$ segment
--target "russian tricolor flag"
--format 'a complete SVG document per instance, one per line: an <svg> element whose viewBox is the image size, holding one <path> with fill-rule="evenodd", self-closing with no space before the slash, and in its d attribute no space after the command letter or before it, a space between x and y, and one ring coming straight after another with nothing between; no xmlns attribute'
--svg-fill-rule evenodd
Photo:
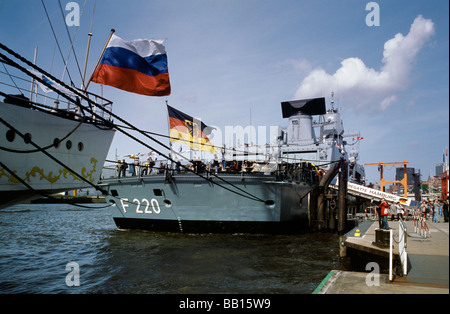
<svg viewBox="0 0 450 314"><path fill-rule="evenodd" d="M112 86L126 91L144 95L155 96L165 96L170 95L171 91L168 69L167 57L163 41L165 40L143 39L139 39L131 41L126 41L115 35L113 35L95 72L92 81L100 84Z"/></svg>

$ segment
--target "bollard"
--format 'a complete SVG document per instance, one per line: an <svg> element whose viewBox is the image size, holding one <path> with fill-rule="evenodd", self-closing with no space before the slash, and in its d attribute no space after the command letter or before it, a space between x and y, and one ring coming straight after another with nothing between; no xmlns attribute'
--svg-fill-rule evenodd
<svg viewBox="0 0 450 314"><path fill-rule="evenodd" d="M341 235L340 237L339 235L339 241L340 245L339 254L341 258L347 257L346 256L346 251L345 240L345 236Z"/></svg>
<svg viewBox="0 0 450 314"><path fill-rule="evenodd" d="M338 225L337 229L339 234L343 235L345 228L346 222L347 200L347 193L348 171L348 163L342 156L339 164L340 166L338 176L339 181L338 196L338 215L337 213L338 221Z"/></svg>

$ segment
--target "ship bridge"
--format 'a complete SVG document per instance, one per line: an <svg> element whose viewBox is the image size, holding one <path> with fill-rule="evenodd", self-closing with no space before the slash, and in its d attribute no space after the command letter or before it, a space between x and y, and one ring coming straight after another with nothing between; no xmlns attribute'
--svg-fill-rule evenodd
<svg viewBox="0 0 450 314"><path fill-rule="evenodd" d="M288 127L280 129L279 140L279 152L281 157L289 161L308 161L327 169L332 162L338 160L342 157L348 159L347 153L345 152L344 131L342 119L338 110L333 108L329 110L326 109L326 102L324 97L318 98L287 101L281 103L282 111L282 117L289 120ZM314 116L318 116L318 121L313 121ZM316 134L318 130L320 134Z"/></svg>

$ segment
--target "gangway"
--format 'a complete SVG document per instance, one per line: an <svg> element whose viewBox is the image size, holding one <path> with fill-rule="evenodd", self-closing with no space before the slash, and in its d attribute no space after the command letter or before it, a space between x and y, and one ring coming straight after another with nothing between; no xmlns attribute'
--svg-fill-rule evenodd
<svg viewBox="0 0 450 314"><path fill-rule="evenodd" d="M409 198L401 197L400 196L374 189L358 184L353 183L348 181L347 186L347 193L356 196L364 198L375 201L381 201L383 198L387 201L393 203L399 202L401 204L405 206L419 206L421 204ZM329 187L336 190L338 189L339 183L337 179L335 184L329 184Z"/></svg>

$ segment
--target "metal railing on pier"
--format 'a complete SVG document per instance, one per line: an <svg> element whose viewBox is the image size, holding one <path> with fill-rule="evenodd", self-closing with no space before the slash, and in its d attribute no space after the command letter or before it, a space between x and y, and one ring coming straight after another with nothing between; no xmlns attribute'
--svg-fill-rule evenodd
<svg viewBox="0 0 450 314"><path fill-rule="evenodd" d="M394 256L393 252L394 248L394 240L398 245L398 250L400 259L401 269L404 277L408 274L407 259L407 228L405 222L401 219L397 222L399 223L398 228L398 240L395 239L393 229L389 229L389 282L393 281L394 264Z"/></svg>

